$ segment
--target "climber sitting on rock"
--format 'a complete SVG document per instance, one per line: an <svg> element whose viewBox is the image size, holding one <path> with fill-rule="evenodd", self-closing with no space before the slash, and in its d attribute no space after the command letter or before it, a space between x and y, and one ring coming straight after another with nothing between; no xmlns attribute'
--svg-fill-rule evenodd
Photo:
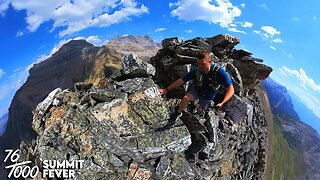
<svg viewBox="0 0 320 180"><path fill-rule="evenodd" d="M171 90L175 89L184 83L188 81L193 80L194 83L191 88L182 99L175 113L171 116L169 121L167 125L173 126L178 118L182 117L182 112L187 106L189 102L199 98L200 109L205 110L209 106L217 93L218 89L221 85L226 88L226 92L222 102L218 103L216 107L220 108L233 96L234 92L234 88L231 81L230 77L224 69L218 66L212 62L209 52L205 50L203 50L198 53L197 62L198 68L191 71L186 74L181 78L177 80L168 87L164 89L160 89L160 94L165 95Z"/></svg>

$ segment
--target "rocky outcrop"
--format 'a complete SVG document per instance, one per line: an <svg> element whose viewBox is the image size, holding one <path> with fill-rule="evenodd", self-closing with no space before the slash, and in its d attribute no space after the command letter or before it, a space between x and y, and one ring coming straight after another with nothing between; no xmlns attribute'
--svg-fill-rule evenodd
<svg viewBox="0 0 320 180"><path fill-rule="evenodd" d="M126 178L141 179L209 179L213 178L236 179L257 179L261 177L265 168L266 144L266 118L254 85L242 86L242 70L233 65L235 61L240 61L231 57L234 45L240 42L238 38L227 35L221 35L211 38L197 38L180 43L177 38L163 40L163 47L151 61L156 70L155 74L147 70L143 75L139 74L132 77L129 75L137 69L147 69L152 66L148 63L142 66L136 58L124 57L123 68L117 75L103 80L99 83L84 82L75 84L74 90L62 88L55 89L34 109L33 126L38 135L36 141L21 143L22 160L30 159L36 165L42 167L41 159L72 160L84 160L84 167L77 170L76 175L78 179L122 179ZM194 53L203 48L214 51L218 48L225 48L223 58L213 57L216 63L229 67L234 83L240 83L237 95L220 110L211 110L202 115L196 112L197 102L190 104L178 122L172 127L165 128L169 117L179 102L181 94L173 91L169 100L159 96L159 88L169 84L191 69L194 63ZM184 154L186 150L193 151L194 158L190 159ZM267 68L261 68L263 73L272 72ZM247 94L245 90L250 87L251 93ZM255 67L265 66L256 62ZM180 89L183 96L187 89ZM253 75L249 77L263 77Z"/></svg>
<svg viewBox="0 0 320 180"><path fill-rule="evenodd" d="M196 66L196 56L199 51L204 49L213 53L212 60L227 70L231 77L234 85L236 94L244 97L248 91L256 86L260 82L268 77L272 70L272 68L263 64L258 63L251 59L259 59L251 57L251 53L243 50L234 50L234 46L240 42L239 38L225 34L221 34L210 38L197 38L190 40L180 42L178 38L169 38L164 40L162 45L163 49L159 50L156 56L151 59L151 63L157 68L155 80L161 86L166 87ZM188 86L187 84L186 86L182 87L173 93L173 97L176 96L183 95Z"/></svg>

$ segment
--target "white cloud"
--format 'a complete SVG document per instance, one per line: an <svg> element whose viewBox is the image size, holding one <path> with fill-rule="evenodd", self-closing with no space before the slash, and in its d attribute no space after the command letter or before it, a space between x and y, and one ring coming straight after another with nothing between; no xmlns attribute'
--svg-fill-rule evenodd
<svg viewBox="0 0 320 180"><path fill-rule="evenodd" d="M281 38L275 38L277 39L273 39L272 42L277 43L282 43L283 42Z"/></svg>
<svg viewBox="0 0 320 180"><path fill-rule="evenodd" d="M93 1L79 0L75 0L71 1L67 0L50 0L46 1L32 0L27 0L23 1L19 0L6 0L0 4L0 13L3 14L10 3L15 10L26 10L27 17L25 18L28 25L27 29L32 32L36 31L42 23L53 20L52 31L59 27L65 29L59 32L59 36L69 35L89 27L105 27L128 20L130 20L130 16L138 16L145 13L148 13L148 8L142 4L140 5L133 0L115 0L101 1L97 0Z"/></svg>
<svg viewBox="0 0 320 180"><path fill-rule="evenodd" d="M228 28L228 31L233 32L241 33L246 34L246 32L238 30L239 29L233 28Z"/></svg>
<svg viewBox="0 0 320 180"><path fill-rule="evenodd" d="M286 77L288 76L286 72L281 68L279 68L280 74Z"/></svg>
<svg viewBox="0 0 320 180"><path fill-rule="evenodd" d="M2 77L3 76L6 74L0 67L0 80Z"/></svg>
<svg viewBox="0 0 320 180"><path fill-rule="evenodd" d="M273 46L270 46L271 49L275 50L277 49Z"/></svg>
<svg viewBox="0 0 320 180"><path fill-rule="evenodd" d="M315 16L314 15L313 20L317 20L317 16Z"/></svg>
<svg viewBox="0 0 320 180"><path fill-rule="evenodd" d="M101 43L103 40L100 39L99 36L90 36L85 39L85 40L90 43L96 45L99 43Z"/></svg>
<svg viewBox="0 0 320 180"><path fill-rule="evenodd" d="M268 38L272 38L274 35L278 35L282 32L276 30L274 27L270 26L262 26L261 29L266 33L263 33L263 36L268 39Z"/></svg>
<svg viewBox="0 0 320 180"><path fill-rule="evenodd" d="M301 68L298 70L292 70L284 66L279 69L280 73L280 76L275 75L276 73L271 74L272 78L276 80L279 83L284 86L295 94L301 101L304 104L311 110L315 113L314 114L320 118L320 101L319 103L320 95L320 85L315 83L314 80L307 76L307 75L303 69Z"/></svg>
<svg viewBox="0 0 320 180"><path fill-rule="evenodd" d="M159 28L154 31L157 32L158 32L166 30L166 28Z"/></svg>
<svg viewBox="0 0 320 180"><path fill-rule="evenodd" d="M312 89L312 90L320 93L320 84L317 84L312 78L308 77L308 76L305 71L301 68L298 69L300 70L292 70L284 66L284 67L280 68L287 74L296 77L301 83Z"/></svg>
<svg viewBox="0 0 320 180"><path fill-rule="evenodd" d="M261 31L257 30L253 30L254 33L261 35Z"/></svg>
<svg viewBox="0 0 320 180"><path fill-rule="evenodd" d="M21 31L19 31L16 33L16 37L19 37L24 35L25 34Z"/></svg>
<svg viewBox="0 0 320 180"><path fill-rule="evenodd" d="M170 1L169 6L170 8L177 5L177 3L171 3Z"/></svg>
<svg viewBox="0 0 320 180"><path fill-rule="evenodd" d="M6 15L5 14L6 9L8 9L10 2L10 0L2 0L2 2L0 2L0 15L2 16Z"/></svg>
<svg viewBox="0 0 320 180"><path fill-rule="evenodd" d="M238 7L233 5L229 0L216 0L216 5L212 4L212 0L197 0L199 1L191 0L180 0L175 3L170 3L169 6L176 9L171 11L171 15L177 17L181 20L189 21L200 20L205 21L211 23L217 24L224 28L229 27L229 25L233 23L235 18L241 16L241 11Z"/></svg>
<svg viewBox="0 0 320 180"><path fill-rule="evenodd" d="M241 3L243 4L239 4L244 8L245 7L245 3Z"/></svg>
<svg viewBox="0 0 320 180"><path fill-rule="evenodd" d="M318 103L320 103L319 99L313 96L311 97Z"/></svg>
<svg viewBox="0 0 320 180"><path fill-rule="evenodd" d="M268 10L269 9L265 3L261 4L258 4L258 6L266 10Z"/></svg>
<svg viewBox="0 0 320 180"><path fill-rule="evenodd" d="M292 54L290 52L289 54L289 58L292 58Z"/></svg>
<svg viewBox="0 0 320 180"><path fill-rule="evenodd" d="M14 71L15 74L17 72L23 69L21 68L16 68Z"/></svg>
<svg viewBox="0 0 320 180"><path fill-rule="evenodd" d="M192 33L192 30L190 28L189 30L185 30L186 33Z"/></svg>
<svg viewBox="0 0 320 180"><path fill-rule="evenodd" d="M241 26L247 28L251 28L253 25L254 24L246 21L244 23L243 22Z"/></svg>
<svg viewBox="0 0 320 180"><path fill-rule="evenodd" d="M312 110L315 115L320 118L320 104L318 99L314 99L314 96L307 91L306 89L302 88L296 88L294 93L298 96L302 103L303 103L311 110Z"/></svg>
<svg viewBox="0 0 320 180"><path fill-rule="evenodd" d="M292 17L292 20L295 21L299 21L301 19L298 17Z"/></svg>

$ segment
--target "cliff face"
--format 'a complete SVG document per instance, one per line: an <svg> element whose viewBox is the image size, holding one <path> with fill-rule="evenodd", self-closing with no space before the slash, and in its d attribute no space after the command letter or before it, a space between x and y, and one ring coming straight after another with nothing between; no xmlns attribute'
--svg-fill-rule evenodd
<svg viewBox="0 0 320 180"><path fill-rule="evenodd" d="M6 128L6 126L8 118L8 114L3 115L0 119L0 136L3 134Z"/></svg>
<svg viewBox="0 0 320 180"><path fill-rule="evenodd" d="M263 83L266 88L267 92L268 92L269 100L272 109L273 107L274 109L274 111L278 111L280 115L281 114L286 114L297 120L300 120L299 116L295 110L294 109L292 101L290 96L286 88L285 87L280 85L275 82L270 78L268 78Z"/></svg>
<svg viewBox="0 0 320 180"><path fill-rule="evenodd" d="M267 131L267 120L255 86L261 80L266 78L273 71L270 67L254 62L250 53L232 48L239 42L239 38L228 35L219 35L211 38L198 38L183 42L179 42L177 38L165 39L162 44L163 48L151 60L152 65L140 60L132 55L124 57L121 72L103 80L100 84L86 82L82 83L75 83L74 90L58 88L51 92L35 109L33 119L33 128L38 134L37 140L20 144L21 160L31 160L33 164L42 167L42 159L68 160L84 160L84 168L76 170L77 179L121 179L125 178L144 179L191 179L214 178L239 179L252 179L261 178L265 170ZM159 88L168 85L185 73L195 64L194 55L201 49L207 49L213 52L218 57L213 57L215 62L226 69L231 76L236 90L236 95L226 104L222 110L210 110L206 116L195 113L197 102L190 104L178 122L172 127L163 128L179 102L188 85L175 91L170 92L170 99L165 99L159 95ZM186 158L184 153L185 149L191 149L195 152L194 162ZM208 122L214 130L208 131ZM221 89L220 97L225 92ZM219 97L214 101L219 102Z"/></svg>

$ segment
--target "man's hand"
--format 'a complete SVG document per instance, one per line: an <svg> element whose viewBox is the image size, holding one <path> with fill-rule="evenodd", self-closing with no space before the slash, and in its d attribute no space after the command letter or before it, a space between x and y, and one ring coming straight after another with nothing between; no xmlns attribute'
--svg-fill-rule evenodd
<svg viewBox="0 0 320 180"><path fill-rule="evenodd" d="M216 109L217 107L218 109L222 107L229 99L231 99L234 94L234 89L233 85L231 85L226 89L226 93L222 102L216 105Z"/></svg>
<svg viewBox="0 0 320 180"><path fill-rule="evenodd" d="M216 108L219 109L224 105L224 103L220 103L216 105Z"/></svg>
<svg viewBox="0 0 320 180"><path fill-rule="evenodd" d="M159 90L160 94L161 95L165 96L168 92L169 91L165 88L163 88Z"/></svg>

